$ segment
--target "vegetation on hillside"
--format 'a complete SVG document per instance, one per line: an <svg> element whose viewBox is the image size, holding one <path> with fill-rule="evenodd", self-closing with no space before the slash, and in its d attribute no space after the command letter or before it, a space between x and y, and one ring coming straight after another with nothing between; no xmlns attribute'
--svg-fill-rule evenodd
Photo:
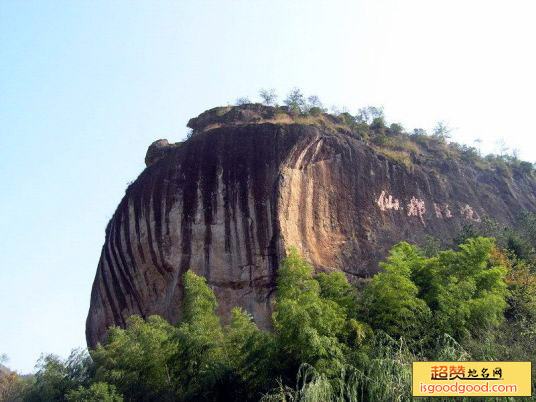
<svg viewBox="0 0 536 402"><path fill-rule="evenodd" d="M506 230L491 222L478 227L467 227L456 236L454 246L444 251L430 246L426 251L405 242L395 245L381 265L383 270L357 289L341 272L317 273L295 250L291 250L279 270L273 317L273 332L260 331L245 310L234 308L229 325L222 325L216 313L216 297L204 279L188 271L184 277L183 319L175 326L156 316L130 318L125 329L111 328L108 342L89 352L75 351L65 360L52 356L41 357L34 378L24 380L12 374L0 377L0 400L19 401L315 401L405 401L411 399L411 362L415 360L457 361L536 360L536 272L534 215L526 214L520 225L521 231ZM493 231L497 239L479 236Z"/></svg>
<svg viewBox="0 0 536 402"><path fill-rule="evenodd" d="M510 152L503 139L497 143L497 153L484 156L481 153L482 140L477 138L472 146L451 141L451 129L443 122L438 122L429 133L421 128L406 130L401 123L388 123L382 107L369 106L361 108L353 115L345 108L332 107L329 111L316 95L305 96L300 89L294 87L280 105L275 90L260 89L259 96L262 102L256 103L247 97L238 98L233 105L222 106L210 110L193 119L188 122L198 121L195 128L188 131L186 138L190 139L195 133L204 132L219 128L227 124L235 125L268 123L284 125L296 124L320 127L326 132L340 132L352 136L365 143L379 153L411 170L417 165L436 171L443 170L458 169L453 165L460 164L482 172L489 172L507 179L522 179L528 177L535 178L535 164L519 159L519 152L515 148ZM267 107L261 110L263 105Z"/></svg>
<svg viewBox="0 0 536 402"><path fill-rule="evenodd" d="M270 122L280 124L302 124L319 126L330 131L340 131L345 132L363 141L380 153L400 163L410 170L417 164L435 168L458 161L479 170L488 170L506 177L534 176L535 167L533 163L520 160L516 149L511 152L502 140L498 144L498 153L482 156L480 151L482 140L475 140L475 147L450 141L451 129L443 122L438 122L430 134L422 128L407 130L399 123L388 123L382 108L369 106L359 109L354 115L345 108L340 109L333 106L329 112L317 96L305 96L299 88L293 88L280 106L277 101L278 97L274 90L261 89L259 94L262 104L275 108L275 114L269 118L259 120L259 122ZM252 104L250 98L244 97L236 100L236 106ZM222 116L232 110L232 105L217 109ZM220 127L220 123L207 127L212 128Z"/></svg>

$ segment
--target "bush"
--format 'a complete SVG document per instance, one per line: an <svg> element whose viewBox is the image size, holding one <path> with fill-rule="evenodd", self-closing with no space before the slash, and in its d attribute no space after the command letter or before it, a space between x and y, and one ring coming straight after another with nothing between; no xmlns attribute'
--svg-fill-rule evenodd
<svg viewBox="0 0 536 402"><path fill-rule="evenodd" d="M264 104L269 106L277 104L276 103L277 99L277 95L275 89L268 89L270 90L260 89L259 94Z"/></svg>
<svg viewBox="0 0 536 402"><path fill-rule="evenodd" d="M81 386L76 389L69 392L66 398L67 402L123 402L123 397L119 394L114 386L101 382L93 384L87 388Z"/></svg>
<svg viewBox="0 0 536 402"><path fill-rule="evenodd" d="M504 281L506 270L503 260L495 247L494 239L478 237L468 240L459 247L461 251L443 250L435 257L429 259L414 272L413 277L416 284L420 289L420 295L427 303L433 311L435 319L435 326L439 333L447 333L458 339L484 334L495 329L501 324L506 306L506 286Z"/></svg>
<svg viewBox="0 0 536 402"><path fill-rule="evenodd" d="M384 114L383 107L379 107L367 106L368 107L360 108L355 117L356 122L361 123L372 124L374 120L384 120Z"/></svg>
<svg viewBox="0 0 536 402"><path fill-rule="evenodd" d="M46 355L41 357L37 364L37 371L34 377L33 383L29 386L24 398L25 401L64 401L67 394L80 386L88 386L94 377L94 365L86 350L74 349L65 361L54 355Z"/></svg>
<svg viewBox="0 0 536 402"><path fill-rule="evenodd" d="M528 175L532 173L534 169L534 165L532 163L525 161L520 161L519 164L519 168L524 174Z"/></svg>
<svg viewBox="0 0 536 402"><path fill-rule="evenodd" d="M91 353L97 367L96 380L102 382L106 382L116 386L119 391L128 399L140 400L144 398L148 400L168 400L173 393L172 383L170 381L170 367L168 362L175 348L172 339L174 328L166 321L158 316L150 316L146 321L138 316L131 316L127 322L127 327L123 329L113 326L109 331L109 339L106 345L100 345Z"/></svg>
<svg viewBox="0 0 536 402"><path fill-rule="evenodd" d="M398 162L405 166L410 172L413 168L413 164L412 160L410 156L407 152L403 151L399 151L387 149L381 149L381 153L388 157L389 158Z"/></svg>
<svg viewBox="0 0 536 402"><path fill-rule="evenodd" d="M0 377L0 395L10 395L8 400L46 401L140 401L257 401L262 397L264 401L382 401L411 400L411 362L417 360L455 361L474 360L536 360L536 283L535 266L532 261L498 249L493 239L481 237L466 238L477 231L473 227L467 229L457 249L441 251L435 242L424 255L416 246L403 242L395 245L381 266L384 270L362 284L359 293L341 272L318 273L292 248L278 272L273 318L274 332L260 332L249 314L237 307L232 310L230 323L224 327L216 314L217 300L205 279L189 271L184 276L183 318L177 325L171 325L159 317L130 317L125 329L111 328L108 342L91 352L94 362L82 351L74 351L67 360L48 355L41 359L34 380L27 385L11 375ZM528 226L516 238L533 239L532 214L521 220ZM490 232L501 229L488 224Z"/></svg>
<svg viewBox="0 0 536 402"><path fill-rule="evenodd" d="M433 131L433 137L438 139L442 141L444 141L448 140L451 136L450 134L452 130L443 122L438 122L434 128Z"/></svg>
<svg viewBox="0 0 536 402"><path fill-rule="evenodd" d="M278 274L275 312L273 316L275 333L284 356L286 356L286 364L290 372L294 373L302 363L307 363L322 371L338 370L344 359L343 346L338 340L338 336L342 335L345 323L346 315L343 307L331 300L323 298L320 293L320 285L313 277L312 267L300 257L295 250L291 250Z"/></svg>
<svg viewBox="0 0 536 402"><path fill-rule="evenodd" d="M304 111L306 106L306 102L305 98L300 89L294 87L290 92L284 102L289 108L290 112L293 114L299 114Z"/></svg>
<svg viewBox="0 0 536 402"><path fill-rule="evenodd" d="M4 373L0 372L0 402L22 402L27 388L28 384L15 373Z"/></svg>
<svg viewBox="0 0 536 402"><path fill-rule="evenodd" d="M424 335L424 326L431 318L431 312L425 301L418 297L419 289L412 281L411 275L424 260L418 253L415 247L403 242L394 247L390 252L386 262L381 264L385 272L379 273L373 278L371 283L365 290L363 305L365 321L369 323L375 330L385 331L388 335L397 339L404 337L408 339L418 339Z"/></svg>
<svg viewBox="0 0 536 402"><path fill-rule="evenodd" d="M246 97L240 97L235 101L236 105L241 106L239 105L243 105L250 104L251 103L250 99Z"/></svg>
<svg viewBox="0 0 536 402"><path fill-rule="evenodd" d="M389 127L389 134L397 136L400 135L404 133L404 129L402 125L397 123L392 123Z"/></svg>

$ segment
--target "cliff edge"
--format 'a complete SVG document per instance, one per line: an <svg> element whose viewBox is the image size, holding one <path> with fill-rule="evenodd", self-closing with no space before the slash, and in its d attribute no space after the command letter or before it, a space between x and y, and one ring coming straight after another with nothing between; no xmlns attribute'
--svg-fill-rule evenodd
<svg viewBox="0 0 536 402"><path fill-rule="evenodd" d="M289 109L254 105L210 109L188 123L193 133L186 142L173 144L161 139L150 146L146 159L147 167L129 187L106 229L106 237L93 286L86 330L88 346L93 347L106 338L106 330L111 325L124 326L128 316L159 314L174 323L180 319L183 290L182 275L188 268L204 276L218 298L220 314L226 320L233 306L240 306L250 312L260 327L270 328L273 297L277 268L288 247L295 246L318 270L342 270L352 281L378 271L377 263L394 243L403 240L419 242L429 235L448 240L468 222L477 224L487 215L507 225L514 225L518 214L525 210L536 211L536 181L533 174L515 171L503 174L491 168L452 157L436 155L434 146L415 143L409 151L383 151L339 118L324 114L306 117L293 115ZM384 136L393 134L385 127Z"/></svg>

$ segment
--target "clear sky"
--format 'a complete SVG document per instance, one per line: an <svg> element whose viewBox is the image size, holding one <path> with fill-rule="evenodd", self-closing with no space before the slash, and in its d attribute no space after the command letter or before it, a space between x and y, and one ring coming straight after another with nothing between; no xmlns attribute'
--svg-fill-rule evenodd
<svg viewBox="0 0 536 402"><path fill-rule="evenodd" d="M0 11L0 353L8 353L10 368L29 373L41 352L66 356L71 348L85 345L85 320L89 305L90 291L104 237L104 228L129 183L143 170L146 147L159 137L179 142L184 136L188 119L209 108L246 96L254 101L260 88L276 88L281 98L295 85L308 94L317 94L326 105L346 106L351 113L366 105L384 106L388 122L400 122L407 128L430 128L441 119L454 128L454 139L472 145L475 138L483 138L483 151L495 152L497 139L503 138L527 160L536 161L536 127L533 121L536 89L536 54L534 50L536 1L453 0L319 1L308 0L148 1L35 1L1 0Z"/></svg>

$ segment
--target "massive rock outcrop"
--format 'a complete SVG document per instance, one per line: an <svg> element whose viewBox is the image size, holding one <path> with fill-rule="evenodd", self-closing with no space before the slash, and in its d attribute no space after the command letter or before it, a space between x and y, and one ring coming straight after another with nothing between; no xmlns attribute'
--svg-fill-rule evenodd
<svg viewBox="0 0 536 402"><path fill-rule="evenodd" d="M258 105L241 106L213 109L189 121L193 134L185 143L171 144L164 140L157 141L149 149L146 160L148 166L128 189L106 229L106 237L92 290L86 333L90 348L105 339L108 325L124 325L128 316L158 314L174 322L180 319L183 290L182 275L188 268L204 276L217 295L221 315L225 319L234 305L241 306L251 313L259 326L269 329L277 268L288 247L295 246L318 269L344 271L351 280L377 272L377 263L394 243L403 240L419 242L427 235L448 239L467 222L477 222L487 215L507 224L513 224L519 211L536 209L536 184L531 175L512 178L454 160L430 161L414 156L411 168L374 150L331 116L325 115L313 121Z"/></svg>

